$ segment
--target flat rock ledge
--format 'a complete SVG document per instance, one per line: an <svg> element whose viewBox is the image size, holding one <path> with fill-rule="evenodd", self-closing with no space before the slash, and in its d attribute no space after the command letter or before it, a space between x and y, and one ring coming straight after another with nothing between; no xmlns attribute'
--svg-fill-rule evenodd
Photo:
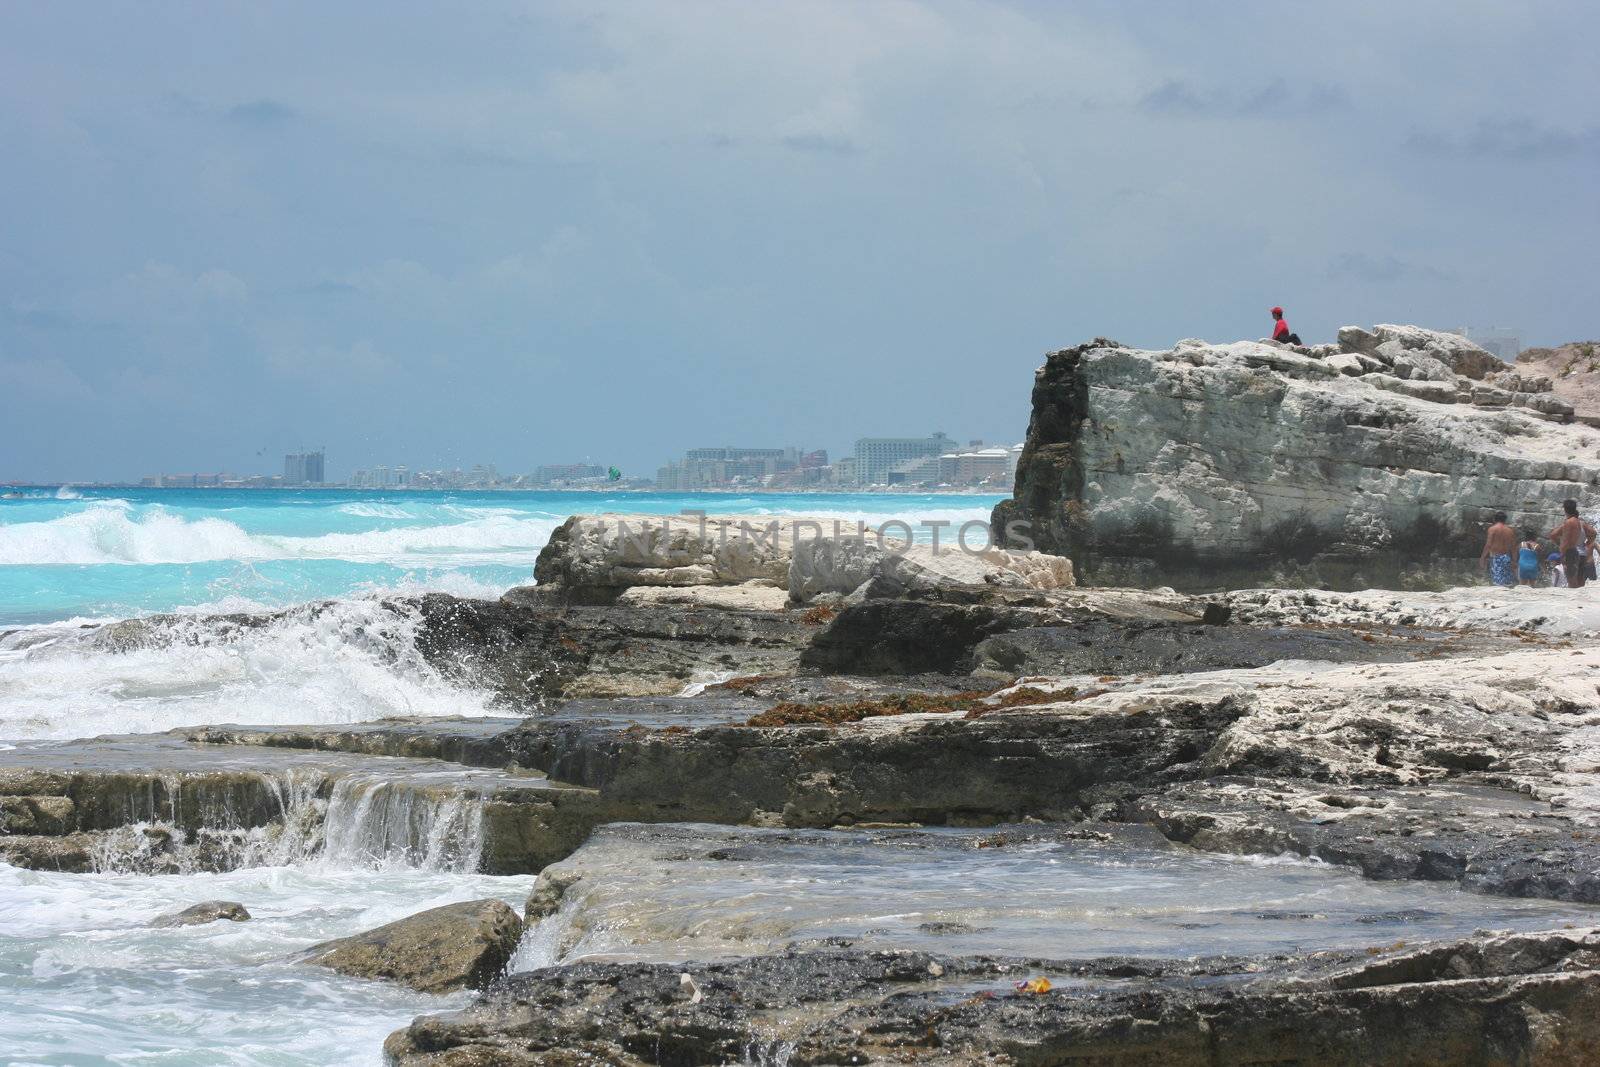
<svg viewBox="0 0 1600 1067"><path fill-rule="evenodd" d="M344 975L393 981L425 993L447 993L464 988L483 989L505 970L525 927L515 910L499 899L485 899L434 908L360 934L315 945L299 958L301 962L328 968Z"/></svg>
<svg viewBox="0 0 1600 1067"><path fill-rule="evenodd" d="M389 1038L384 1051L398 1067L485 1065L784 1063L793 1066L877 1063L1081 1065L1090 1064L1216 1067L1220 1064L1290 1064L1307 1067L1579 1065L1600 1062L1600 935L1588 930L1484 938L1347 954L1157 961L1119 958L1078 961L941 956L915 951L872 952L825 946L764 957L685 965L586 963L514 975L465 1011L421 1017ZM1016 984L1039 976L1052 984L1043 994L1018 991Z"/></svg>

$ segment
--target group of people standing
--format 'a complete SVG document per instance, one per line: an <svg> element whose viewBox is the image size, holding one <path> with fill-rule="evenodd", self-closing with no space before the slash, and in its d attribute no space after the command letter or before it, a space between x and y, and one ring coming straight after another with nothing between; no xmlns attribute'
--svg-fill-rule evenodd
<svg viewBox="0 0 1600 1067"><path fill-rule="evenodd" d="M1548 535L1547 539L1556 549L1543 558L1549 565L1548 580L1552 586L1577 588L1596 578L1596 527L1579 517L1577 500L1569 499L1563 502L1564 518ZM1486 566L1492 583L1500 586L1535 585L1540 583L1542 547L1536 532L1531 529L1524 530L1520 543L1516 530L1508 524L1507 514L1495 513L1493 524L1488 529L1480 564Z"/></svg>

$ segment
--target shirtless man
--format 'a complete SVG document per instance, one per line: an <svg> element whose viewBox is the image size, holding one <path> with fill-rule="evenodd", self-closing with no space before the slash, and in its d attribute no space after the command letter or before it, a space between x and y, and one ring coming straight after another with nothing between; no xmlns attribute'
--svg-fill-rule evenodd
<svg viewBox="0 0 1600 1067"><path fill-rule="evenodd" d="M1549 535L1561 553L1563 570L1570 588L1579 588L1585 584L1587 555L1594 551L1596 540L1596 528L1579 518L1577 501L1573 499L1566 499L1563 503L1565 518Z"/></svg>
<svg viewBox="0 0 1600 1067"><path fill-rule="evenodd" d="M1515 586L1517 579L1511 556L1517 544L1516 531L1507 524L1507 514L1498 511L1493 518L1493 523L1488 529L1480 563L1488 567L1491 581L1498 586Z"/></svg>

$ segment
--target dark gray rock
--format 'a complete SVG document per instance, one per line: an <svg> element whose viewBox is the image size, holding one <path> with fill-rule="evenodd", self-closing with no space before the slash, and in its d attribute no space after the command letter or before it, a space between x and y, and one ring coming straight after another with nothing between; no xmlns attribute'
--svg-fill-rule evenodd
<svg viewBox="0 0 1600 1067"><path fill-rule="evenodd" d="M514 590L499 601L466 600L436 593L407 602L422 616L416 637L417 647L431 663L448 674L492 689L511 705L531 706L556 697L667 695L681 690L690 680L723 672L754 674L792 671L818 624L806 620L803 612L730 610L672 605L554 607L530 590Z"/></svg>
<svg viewBox="0 0 1600 1067"><path fill-rule="evenodd" d="M201 902L184 909L159 916L150 922L151 927L175 927L200 925L222 920L241 922L250 920L251 916L243 904L231 901L210 900Z"/></svg>
<svg viewBox="0 0 1600 1067"><path fill-rule="evenodd" d="M1281 660L1313 660L1333 662L1386 662L1410 660L1432 648L1424 636L1405 633L1360 634L1349 631L1286 627L1256 627L1146 623L1091 618L1067 625L1028 628L985 638L972 651L973 670L1004 675L1079 675L1176 674L1210 670L1255 668Z"/></svg>
<svg viewBox="0 0 1600 1067"><path fill-rule="evenodd" d="M384 1050L399 1067L433 1064L688 1064L776 1059L795 1065L889 1062L1168 1065L1178 1067L1280 1063L1308 1067L1408 1065L1467 1067L1590 1063L1600 1054L1600 945L1590 933L1552 933L1432 945L1370 956L1250 957L1161 962L1120 959L1057 961L937 956L919 952L864 952L839 947L687 966L589 963L515 975L467 1010L421 1018L389 1037ZM1043 974L1055 985L1046 993L1018 992L1014 983Z"/></svg>
<svg viewBox="0 0 1600 1067"><path fill-rule="evenodd" d="M1144 795L1126 805L1122 817L1154 825L1169 839L1212 851L1269 855L1291 853L1355 867L1373 879L1454 881L1475 892L1600 904L1600 834L1573 822L1544 803L1496 786L1448 782L1416 787L1364 787L1294 780L1220 777L1184 783Z"/></svg>
<svg viewBox="0 0 1600 1067"><path fill-rule="evenodd" d="M1041 621L1038 611L1020 607L903 600L871 599L847 608L814 638L799 660L803 666L829 672L869 675L916 674L926 672L963 673L972 670L972 652L979 642L993 635L1033 625Z"/></svg>

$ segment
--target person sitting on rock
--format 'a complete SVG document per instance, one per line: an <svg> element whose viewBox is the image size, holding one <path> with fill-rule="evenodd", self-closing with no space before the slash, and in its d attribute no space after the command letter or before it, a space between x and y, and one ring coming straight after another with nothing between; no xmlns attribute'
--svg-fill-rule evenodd
<svg viewBox="0 0 1600 1067"><path fill-rule="evenodd" d="M1291 332L1288 324L1284 317L1284 309L1280 306L1274 306L1271 310L1271 314L1275 322L1272 339L1279 343L1297 346L1303 344L1297 334Z"/></svg>
<svg viewBox="0 0 1600 1067"><path fill-rule="evenodd" d="M1588 557L1593 551L1596 540L1596 528L1579 517L1577 500L1573 499L1563 500L1564 519L1549 535L1562 555L1562 567L1568 588L1581 588L1585 583Z"/></svg>
<svg viewBox="0 0 1600 1067"><path fill-rule="evenodd" d="M1493 523L1488 529L1484 548L1480 558L1480 565L1487 565L1491 580L1495 585L1508 587L1516 585L1517 581L1512 564L1511 553L1516 544L1516 533L1507 523L1507 514L1498 511L1493 517Z"/></svg>
<svg viewBox="0 0 1600 1067"><path fill-rule="evenodd" d="M1522 585L1532 587L1537 583L1540 572L1540 546L1535 531L1530 528L1523 531L1524 539L1519 546L1518 559L1518 577Z"/></svg>

